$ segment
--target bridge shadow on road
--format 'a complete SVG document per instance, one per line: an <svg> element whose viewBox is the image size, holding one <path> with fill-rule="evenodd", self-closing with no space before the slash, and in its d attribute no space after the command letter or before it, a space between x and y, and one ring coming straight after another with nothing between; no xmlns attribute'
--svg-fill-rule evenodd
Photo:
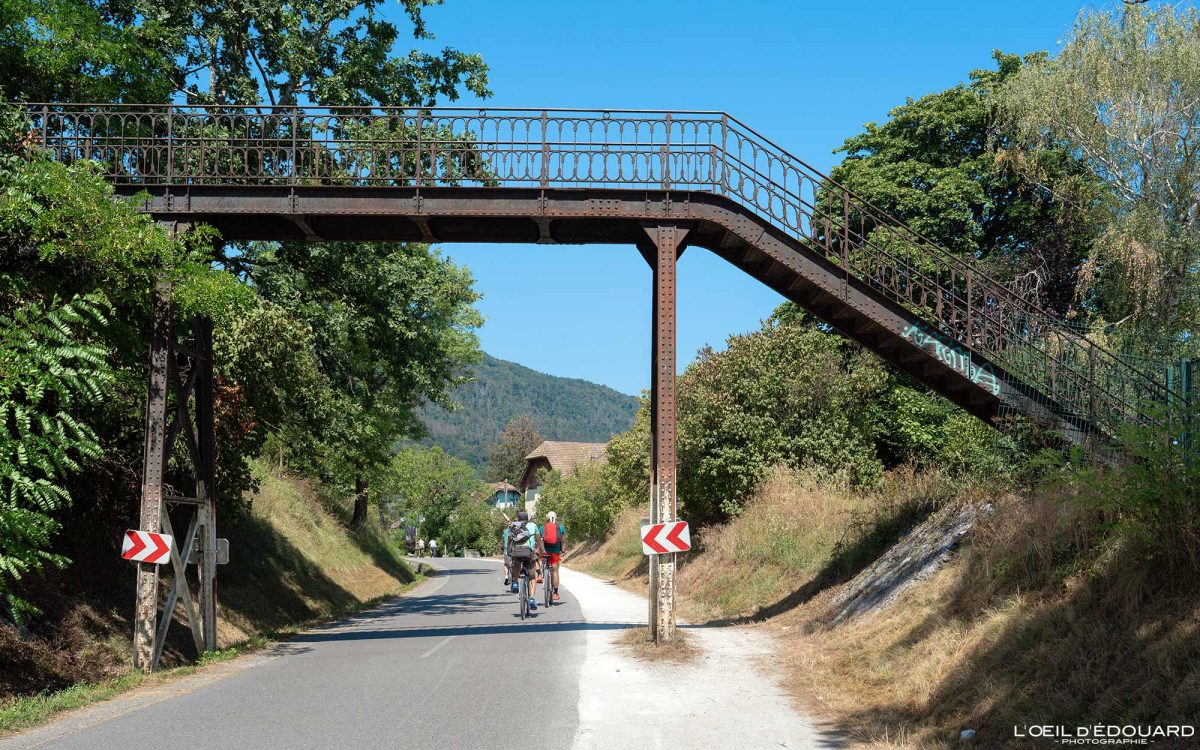
<svg viewBox="0 0 1200 750"><path fill-rule="evenodd" d="M296 636L289 643L312 643L330 641L345 641L402 638L415 638L457 636L480 636L516 633L602 630L620 630L638 627L638 624L623 622L598 622L579 620L538 622L535 615L526 621L509 624L489 623L422 627L342 630L335 632L311 632Z"/></svg>

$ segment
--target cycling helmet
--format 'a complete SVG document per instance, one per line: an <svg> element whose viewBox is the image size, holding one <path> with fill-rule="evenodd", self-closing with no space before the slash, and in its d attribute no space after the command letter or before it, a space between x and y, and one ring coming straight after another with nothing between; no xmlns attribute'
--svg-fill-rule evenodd
<svg viewBox="0 0 1200 750"><path fill-rule="evenodd" d="M526 510L519 510L517 513L517 520L522 521L529 521L529 515Z"/></svg>

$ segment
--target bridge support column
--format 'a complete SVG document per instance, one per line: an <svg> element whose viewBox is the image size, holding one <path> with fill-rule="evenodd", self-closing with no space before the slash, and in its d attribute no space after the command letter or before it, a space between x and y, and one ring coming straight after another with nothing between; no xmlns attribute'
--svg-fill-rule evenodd
<svg viewBox="0 0 1200 750"><path fill-rule="evenodd" d="M173 575L159 624L159 565L138 562L133 661L135 669L151 673L157 666L177 603L181 601L199 653L217 648L217 628L215 578L219 555L216 533L213 397L212 322L200 316L193 319L191 339L184 344L177 344L173 330L172 286L165 282L157 285L154 296L140 513L138 528L143 531L166 532L174 537L170 571ZM192 497L165 494L165 476L177 439L183 439L196 496ZM191 519L184 537L174 534L169 506L192 506ZM187 566L194 562L198 567L199 617L195 614L190 585L187 581Z"/></svg>
<svg viewBox="0 0 1200 750"><path fill-rule="evenodd" d="M156 533L160 531L163 508L163 474L166 452L164 447L168 385L168 358L170 354L172 307L170 283L162 282L157 285L153 299L149 376L139 522L138 529ZM158 565L139 561L137 565L136 604L133 653L134 669L151 672L154 659L158 602Z"/></svg>
<svg viewBox="0 0 1200 750"><path fill-rule="evenodd" d="M651 383L651 458L650 463L651 523L663 523L677 518L676 473L676 417L675 402L676 358L676 262L688 230L675 225L660 225L645 228L651 244L639 248L650 263L653 273L652 372ZM675 636L675 554L649 556L650 596L649 628L656 643L670 643Z"/></svg>

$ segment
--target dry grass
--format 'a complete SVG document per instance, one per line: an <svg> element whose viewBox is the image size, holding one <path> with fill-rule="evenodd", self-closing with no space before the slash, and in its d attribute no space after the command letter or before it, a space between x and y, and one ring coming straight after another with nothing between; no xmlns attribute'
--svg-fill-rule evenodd
<svg viewBox="0 0 1200 750"><path fill-rule="evenodd" d="M642 508L627 508L620 513L614 525L613 533L601 544L582 547L569 551L564 561L574 568L605 579L617 581L644 578L646 566L640 539L640 524L643 513Z"/></svg>
<svg viewBox="0 0 1200 750"><path fill-rule="evenodd" d="M382 596L396 593L415 578L396 547L388 541L372 517L366 529L355 534L346 528L350 513L350 499L321 497L309 483L283 475L274 468L258 462L254 467L261 487L253 499L249 516L236 519L226 528L231 540L231 556L236 562L219 571L221 586L221 645L236 643L260 631L283 628L293 623L329 616ZM256 555L238 556L240 550L256 550Z"/></svg>
<svg viewBox="0 0 1200 750"><path fill-rule="evenodd" d="M960 730L976 728L979 747L1024 747L1011 736L1014 724L1192 723L1200 710L1200 595L1194 584L1179 585L1149 574L1154 564L1127 548L1101 549L1089 518L1049 497L999 497L995 514L978 526L972 545L950 566L904 594L894 606L832 629L825 627L830 591L811 600L773 623L783 638L789 688L807 704L830 716L848 735L879 747L928 748L956 746ZM1174 747L1162 740L1155 747Z"/></svg>
<svg viewBox="0 0 1200 750"><path fill-rule="evenodd" d="M617 637L616 642L637 658L652 662L668 662L680 664L694 661L700 650L691 643L689 634L683 629L677 629L672 643L659 645L655 643L647 627L633 627L625 630Z"/></svg>
<svg viewBox="0 0 1200 750"><path fill-rule="evenodd" d="M1026 747L1012 737L1013 725L1120 723L1150 724L1193 723L1200 712L1200 581L1172 570L1147 547L1105 531L1106 517L1048 494L965 487L939 476L894 471L880 489L863 495L822 484L801 473L781 471L772 476L738 519L697 533L698 548L686 558L678 577L681 613L691 620L768 618L780 638L786 685L811 713L821 715L846 735L874 748L957 748L960 731L975 728L977 747ZM898 536L940 507L966 501L991 504L952 563L928 580L910 588L891 606L831 628L828 624L839 585L878 557ZM628 585L644 586L637 533L640 511L623 515L614 537L573 561L579 567ZM625 637L648 639L644 630ZM1176 747L1162 739L1154 747Z"/></svg>
<svg viewBox="0 0 1200 750"><path fill-rule="evenodd" d="M863 500L844 489L823 489L812 476L780 468L767 480L755 498L734 522L701 530L702 553L687 561L678 576L678 588L683 593L682 608L687 618L695 621L752 616L757 611L775 604L813 577L827 563L836 544L851 521L853 512L862 506Z"/></svg>
<svg viewBox="0 0 1200 750"><path fill-rule="evenodd" d="M282 631L295 624L350 611L380 597L398 594L415 576L374 521L361 533L352 533L345 527L350 513L350 500L320 497L309 484L285 476L261 462L254 467L262 485L247 514L223 516L219 531L230 539L231 563L218 569L220 648L247 641L264 631ZM120 567L98 581L85 575L58 576L54 614L41 619L36 635L22 638L13 628L0 624L0 698L15 700L17 696L48 695L85 683L104 686L128 674L131 646L130 603L127 584L131 579L128 564L118 560ZM186 626L179 617L164 651L164 667L191 662L195 655ZM104 547L106 566L116 558ZM81 687L78 695L95 692Z"/></svg>

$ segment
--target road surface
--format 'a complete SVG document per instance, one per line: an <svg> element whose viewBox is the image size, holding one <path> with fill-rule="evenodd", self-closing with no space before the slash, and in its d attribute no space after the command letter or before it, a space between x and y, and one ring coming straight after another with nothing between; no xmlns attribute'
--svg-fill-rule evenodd
<svg viewBox="0 0 1200 750"><path fill-rule="evenodd" d="M0 748L100 749L141 747L240 750L355 748L486 748L573 747L583 750L607 748L824 748L844 746L838 738L823 734L798 712L756 660L771 655L762 635L733 628L707 629L692 634L704 653L695 663L675 666L638 661L613 642L620 631L646 620L646 599L582 574L564 570L562 603L521 622L515 596L503 590L499 563L487 560L443 558L435 562L446 570L413 592L365 614L305 632L269 650L205 668L198 674L132 693L70 714L43 727L0 741Z"/></svg>
<svg viewBox="0 0 1200 750"><path fill-rule="evenodd" d="M207 686L32 747L70 749L152 747L167 748L203 747L230 750L361 747L452 748L491 747L527 750L536 732L570 741L578 726L578 683L585 642L580 607L568 596L566 601L523 622L518 617L516 596L503 591L499 565L489 561L440 557L436 562L447 570L414 593L354 618L304 633L277 647L278 655ZM524 730L514 719L514 709L524 706ZM541 675L536 691L528 675Z"/></svg>

